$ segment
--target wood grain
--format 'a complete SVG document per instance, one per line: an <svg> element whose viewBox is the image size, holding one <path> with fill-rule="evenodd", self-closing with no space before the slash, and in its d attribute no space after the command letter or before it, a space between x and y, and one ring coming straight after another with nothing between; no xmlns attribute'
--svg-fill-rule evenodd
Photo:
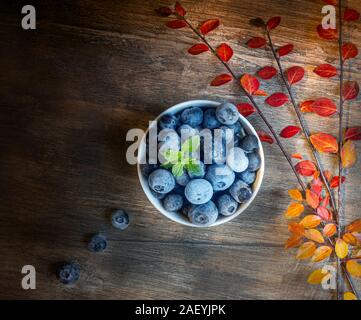
<svg viewBox="0 0 361 320"><path fill-rule="evenodd" d="M245 213L230 223L215 228L199 230L178 225L161 216L151 205L141 190L135 167L127 164L125 154L128 144L124 137L130 128L146 128L148 122L168 107L185 100L203 98L236 103L246 101L235 84L212 89L208 82L224 69L208 54L190 57L185 50L197 41L189 30L168 30L164 25L167 19L156 16L155 9L161 5L170 5L171 1L98 1L82 0L77 1L34 1L38 17L37 31L23 31L20 26L20 5L6 0L0 14L0 105L1 109L0 132L0 257L0 298L51 299L89 298L110 299L223 299L331 299L331 292L307 285L306 278L314 266L294 259L295 252L284 251L283 245L288 236L287 225L282 213L289 203L286 190L296 186L296 181L277 146L265 145L266 174L259 196ZM337 65L337 46L318 39L315 28L320 23L322 2L310 0L274 0L271 7L269 1L200 0L183 2L194 24L208 18L220 17L222 25L208 36L213 45L227 41L236 52L230 63L239 75L246 71L253 73L264 65L274 65L269 50L248 50L244 44L248 38L259 33L247 21L262 14L265 18L277 15L283 16L282 26L274 32L275 44L295 43L296 53L284 58L285 66L300 65L308 69L307 79L296 89L297 101L323 96L337 100L337 79L329 80L321 79L311 72L313 67L325 61ZM347 178L345 222L360 217L358 187L361 175L359 162ZM53 275L57 262L70 259L78 260L83 269L79 283L69 287L60 284ZM297 120L289 105L278 110L265 107L259 98L263 110L278 131ZM100 254L93 254L87 250L87 239L91 233L103 231L110 240L109 250ZM131 225L124 233L110 227L109 216L113 208L123 208L130 213ZM37 268L37 291L21 290L21 266L31 264ZM325 120L313 115L306 115L311 131L324 130L337 135L337 118ZM348 104L348 125L359 125L361 119L360 100ZM300 152L309 158L303 139L293 139L285 142L290 153ZM361 39L360 23L346 28L346 38L358 44ZM347 66L347 76L360 81L360 57ZM265 84L265 91L272 92L283 89L279 78ZM266 129L256 114L249 119L257 129ZM336 170L335 158L322 157L330 170ZM361 10L359 2L354 0L349 5Z"/></svg>

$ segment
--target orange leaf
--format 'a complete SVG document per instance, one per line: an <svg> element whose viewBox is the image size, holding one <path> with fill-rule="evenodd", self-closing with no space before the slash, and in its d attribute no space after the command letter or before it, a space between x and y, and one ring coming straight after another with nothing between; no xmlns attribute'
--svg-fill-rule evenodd
<svg viewBox="0 0 361 320"><path fill-rule="evenodd" d="M318 226L321 222L321 218L319 216L315 215L307 215L301 220L300 224L304 226L306 228L314 228Z"/></svg>
<svg viewBox="0 0 361 320"><path fill-rule="evenodd" d="M259 89L260 85L260 84L257 78L249 74L244 74L241 78L240 82L244 90L251 95L252 95Z"/></svg>
<svg viewBox="0 0 361 320"><path fill-rule="evenodd" d="M353 167L357 160L357 157L355 145L352 140L347 140L344 144L342 148L341 153L342 164L343 168L348 168Z"/></svg>
<svg viewBox="0 0 361 320"><path fill-rule="evenodd" d="M354 232L360 232L361 230L361 219L357 219L352 222L346 227L346 231L351 233Z"/></svg>
<svg viewBox="0 0 361 320"><path fill-rule="evenodd" d="M306 191L306 201L308 205L314 209L316 209L319 205L319 196L314 192L308 189Z"/></svg>
<svg viewBox="0 0 361 320"><path fill-rule="evenodd" d="M314 254L311 260L313 261L311 262L319 262L327 258L331 255L332 251L332 248L328 246L321 246L319 247L318 247L314 253Z"/></svg>
<svg viewBox="0 0 361 320"><path fill-rule="evenodd" d="M345 233L342 238L346 243L353 246L357 246L359 243L358 239L352 234L350 233Z"/></svg>
<svg viewBox="0 0 361 320"><path fill-rule="evenodd" d="M288 224L288 228L289 232L290 232L294 234L298 234L296 235L302 236L304 233L304 226L298 223L292 222Z"/></svg>
<svg viewBox="0 0 361 320"><path fill-rule="evenodd" d="M338 148L337 139L331 135L330 134L322 133L318 133L310 136L310 139L312 144L315 148L317 150L320 152L329 153L336 153L338 152Z"/></svg>
<svg viewBox="0 0 361 320"><path fill-rule="evenodd" d="M348 262L347 260L346 267L347 271L353 276L356 277L361 277L361 265L355 260L349 260Z"/></svg>
<svg viewBox="0 0 361 320"><path fill-rule="evenodd" d="M212 80L211 85L212 86L220 86L229 82L232 80L232 76L228 74L221 74Z"/></svg>
<svg viewBox="0 0 361 320"><path fill-rule="evenodd" d="M332 223L329 223L325 225L323 229L323 234L326 236L330 237L334 235L336 233L337 229L336 225Z"/></svg>
<svg viewBox="0 0 361 320"><path fill-rule="evenodd" d="M300 260L310 258L314 253L316 249L316 245L311 241L303 243L300 247L299 247L296 258Z"/></svg>
<svg viewBox="0 0 361 320"><path fill-rule="evenodd" d="M302 160L303 158L301 154L299 153L295 153L291 155L292 158Z"/></svg>
<svg viewBox="0 0 361 320"><path fill-rule="evenodd" d="M314 271L309 275L309 276L307 280L308 283L311 284L316 285L321 284L323 279L330 273L326 272L322 271L324 270L318 269Z"/></svg>
<svg viewBox="0 0 361 320"><path fill-rule="evenodd" d="M328 221L326 220L331 220L332 216L330 212L327 208L321 206L319 207L318 207L316 211L317 215L321 217L321 219L325 220Z"/></svg>
<svg viewBox="0 0 361 320"><path fill-rule="evenodd" d="M258 89L258 91L257 89L254 93L255 96L268 96L268 93L266 91Z"/></svg>
<svg viewBox="0 0 361 320"><path fill-rule="evenodd" d="M286 218L294 218L300 216L304 210L304 206L302 204L298 203L292 203L288 208L285 214Z"/></svg>
<svg viewBox="0 0 361 320"><path fill-rule="evenodd" d="M233 51L231 47L227 44L225 43L221 43L216 50L217 54L222 61L227 62L230 60L233 55Z"/></svg>
<svg viewBox="0 0 361 320"><path fill-rule="evenodd" d="M301 201L303 200L302 193L297 189L291 189L287 191L289 192L288 193L291 198L297 201Z"/></svg>
<svg viewBox="0 0 361 320"><path fill-rule="evenodd" d="M285 249L287 249L297 247L302 243L302 237L296 234L294 234L288 239L287 240L285 244Z"/></svg>
<svg viewBox="0 0 361 320"><path fill-rule="evenodd" d="M347 243L343 240L341 239L337 239L335 246L335 251L337 255L340 259L344 259L348 254L348 247Z"/></svg>
<svg viewBox="0 0 361 320"><path fill-rule="evenodd" d="M312 111L311 107L314 102L314 100L306 100L308 101L304 101L300 106L300 109L301 111L306 113L307 111L308 113L312 112Z"/></svg>
<svg viewBox="0 0 361 320"><path fill-rule="evenodd" d="M344 296L344 300L357 300L357 297L351 292L345 292L343 298Z"/></svg>
<svg viewBox="0 0 361 320"><path fill-rule="evenodd" d="M324 239L322 235L318 230L314 229L308 229L306 230L305 231L305 237L318 243L324 243Z"/></svg>

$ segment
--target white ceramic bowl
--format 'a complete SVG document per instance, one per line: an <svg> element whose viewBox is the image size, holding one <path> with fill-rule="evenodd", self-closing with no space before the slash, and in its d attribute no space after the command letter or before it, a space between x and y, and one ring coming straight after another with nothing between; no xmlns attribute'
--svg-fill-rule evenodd
<svg viewBox="0 0 361 320"><path fill-rule="evenodd" d="M166 211L162 205L161 200L156 199L152 194L149 187L147 178L142 174L140 162L146 157L146 137L149 131L147 130L141 141L138 151L138 162L137 167L139 179L142 187L146 195L155 208L166 217L181 224L194 227L204 227L202 226L193 224L185 217L179 213ZM253 185L253 194L251 198L247 203L241 204L236 212L230 216L224 216L220 215L216 222L209 226L208 227L216 226L227 222L235 218L247 209L247 208L255 198L260 188L264 174L264 154L261 142L253 126L240 114L240 121L246 132L257 136L259 144L259 154L261 158L261 166L257 173L256 179ZM160 114L154 121L158 121L164 114L175 114L183 110L192 106L196 107L205 108L216 107L221 104L220 102L205 100L193 100L189 101L183 102L169 108Z"/></svg>

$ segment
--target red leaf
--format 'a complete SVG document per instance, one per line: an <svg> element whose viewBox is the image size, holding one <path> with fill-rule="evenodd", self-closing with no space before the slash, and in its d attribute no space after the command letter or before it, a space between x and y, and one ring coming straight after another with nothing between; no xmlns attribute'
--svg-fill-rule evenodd
<svg viewBox="0 0 361 320"><path fill-rule="evenodd" d="M316 171L316 167L314 163L308 160L304 160L299 162L295 165L296 172L297 171L300 175L305 176L312 176Z"/></svg>
<svg viewBox="0 0 361 320"><path fill-rule="evenodd" d="M326 4L333 5L335 6L337 4L337 0L323 0Z"/></svg>
<svg viewBox="0 0 361 320"><path fill-rule="evenodd" d="M330 195L329 197L328 193L322 201L320 205L323 207L327 207L329 205L330 201Z"/></svg>
<svg viewBox="0 0 361 320"><path fill-rule="evenodd" d="M351 100L356 99L359 93L359 86L357 82L355 81L348 81L344 83L343 90L343 96L345 100Z"/></svg>
<svg viewBox="0 0 361 320"><path fill-rule="evenodd" d="M197 55L201 53L205 52L209 50L208 46L202 43L194 45L188 49L188 52L193 55Z"/></svg>
<svg viewBox="0 0 361 320"><path fill-rule="evenodd" d="M294 47L294 45L292 44L288 44L284 46L283 46L278 49L278 53L279 57L281 57L287 55L291 52L293 51Z"/></svg>
<svg viewBox="0 0 361 320"><path fill-rule="evenodd" d="M311 107L314 102L314 100L306 100L308 101L304 101L300 106L300 110L303 112L312 112Z"/></svg>
<svg viewBox="0 0 361 320"><path fill-rule="evenodd" d="M291 85L296 83L302 80L305 74L305 70L301 67L297 66L296 66L289 68L287 71L287 75L288 81Z"/></svg>
<svg viewBox="0 0 361 320"><path fill-rule="evenodd" d="M336 40L338 37L337 29L325 29L321 26L323 25L321 23L319 26L318 24L317 30L320 37L327 40Z"/></svg>
<svg viewBox="0 0 361 320"><path fill-rule="evenodd" d="M351 43L346 43L342 45L342 54L343 60L352 59L350 58L355 58L358 54L358 49L355 44Z"/></svg>
<svg viewBox="0 0 361 320"><path fill-rule="evenodd" d="M252 105L248 103L241 103L237 105L237 107L240 113L245 117L246 117L252 114L256 111Z"/></svg>
<svg viewBox="0 0 361 320"><path fill-rule="evenodd" d="M280 136L284 138L290 138L294 136L300 132L302 130L299 127L295 126L287 126L280 132Z"/></svg>
<svg viewBox="0 0 361 320"><path fill-rule="evenodd" d="M265 80L268 80L274 77L277 73L277 69L271 66L266 66L258 71L257 74L259 77Z"/></svg>
<svg viewBox="0 0 361 320"><path fill-rule="evenodd" d="M217 51L216 49L218 56L223 60L221 61L227 62L230 60L233 55L233 51L231 47L225 43L221 43L217 49Z"/></svg>
<svg viewBox="0 0 361 320"><path fill-rule="evenodd" d="M311 187L310 189L315 193L319 195L321 194L323 185L322 182L318 176L317 178L313 178L310 185L311 185ZM317 174L319 173L317 172L316 172Z"/></svg>
<svg viewBox="0 0 361 320"><path fill-rule="evenodd" d="M261 141L266 142L270 144L273 144L274 143L274 139L268 134L265 132L261 130L257 131L257 133Z"/></svg>
<svg viewBox="0 0 361 320"><path fill-rule="evenodd" d="M232 76L229 74L222 74L216 77L216 78L212 80L211 85L212 86L220 86L229 82L232 80Z"/></svg>
<svg viewBox="0 0 361 320"><path fill-rule="evenodd" d="M260 84L257 78L249 74L245 74L241 77L240 81L241 85L245 91L251 95L252 95L259 89L260 85Z"/></svg>
<svg viewBox="0 0 361 320"><path fill-rule="evenodd" d="M169 21L166 25L171 28L175 29L179 29L185 27L187 25L185 21L181 20L177 19L179 20L173 20Z"/></svg>
<svg viewBox="0 0 361 320"><path fill-rule="evenodd" d="M270 30L274 29L279 25L281 21L281 17L277 16L278 17L273 17L268 20L267 25L267 29Z"/></svg>
<svg viewBox="0 0 361 320"><path fill-rule="evenodd" d="M162 16L166 17L172 14L172 12L171 8L167 7L161 7L156 10L159 15Z"/></svg>
<svg viewBox="0 0 361 320"><path fill-rule="evenodd" d="M360 17L360 13L356 10L348 8L346 8L344 12L343 19L346 21L355 21L359 19Z"/></svg>
<svg viewBox="0 0 361 320"><path fill-rule="evenodd" d="M321 77L328 78L334 77L337 73L337 69L333 66L329 64L321 64L321 65L317 67L313 70L314 72L315 73Z"/></svg>
<svg viewBox="0 0 361 320"><path fill-rule="evenodd" d="M299 153L295 153L290 156L295 159L302 160L303 158L301 154Z"/></svg>
<svg viewBox="0 0 361 320"><path fill-rule="evenodd" d="M210 19L201 23L200 27L199 25L199 30L201 34L205 35L215 29L219 26L220 22L218 19Z"/></svg>
<svg viewBox="0 0 361 320"><path fill-rule="evenodd" d="M333 188L335 188L339 186L339 176L334 176L331 181L330 183L330 187ZM341 181L341 183L344 183L346 179L344 176L342 176Z"/></svg>
<svg viewBox="0 0 361 320"><path fill-rule="evenodd" d="M324 207L320 206L321 207L318 207L316 211L317 215L321 217L322 219L328 221L326 220L330 220L332 219L332 215L329 210Z"/></svg>
<svg viewBox="0 0 361 320"><path fill-rule="evenodd" d="M175 10L177 14L178 12L178 15L183 16L185 16L186 12L184 8L183 8L179 2L176 2L175 5Z"/></svg>
<svg viewBox="0 0 361 320"><path fill-rule="evenodd" d="M346 130L345 137L346 140L352 140L356 141L357 140L361 140L361 127L351 127Z"/></svg>
<svg viewBox="0 0 361 320"><path fill-rule="evenodd" d="M311 106L311 111L323 117L328 117L336 113L337 113L337 107L335 103L331 100L327 98L320 98L316 100L315 100L313 104Z"/></svg>
<svg viewBox="0 0 361 320"><path fill-rule="evenodd" d="M266 39L262 37L254 37L249 40L248 39L247 46L250 48L260 48L266 45Z"/></svg>
<svg viewBox="0 0 361 320"><path fill-rule="evenodd" d="M279 107L283 105L289 101L287 100L289 100L287 95L283 93L279 92L280 93L275 93L273 94L265 100L266 103L273 107Z"/></svg>

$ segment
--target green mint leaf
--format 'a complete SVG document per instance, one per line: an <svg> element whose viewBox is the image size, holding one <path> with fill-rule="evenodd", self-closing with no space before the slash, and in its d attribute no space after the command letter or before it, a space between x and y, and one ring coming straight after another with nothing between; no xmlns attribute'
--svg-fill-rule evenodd
<svg viewBox="0 0 361 320"><path fill-rule="evenodd" d="M175 163L177 164L173 165L172 170L172 174L176 177L180 177L183 173L183 164L179 163Z"/></svg>
<svg viewBox="0 0 361 320"><path fill-rule="evenodd" d="M164 158L169 162L173 164L178 163L181 157L181 152L176 150L171 149L167 149L163 154Z"/></svg>
<svg viewBox="0 0 361 320"><path fill-rule="evenodd" d="M201 167L199 163L194 159L191 159L189 163L188 163L186 167L188 172L193 174L195 175L199 175L201 172Z"/></svg>
<svg viewBox="0 0 361 320"><path fill-rule="evenodd" d="M200 146L200 139L199 135L194 135L196 136L193 136L188 139L182 144L181 151L184 158L184 155L188 155L198 150Z"/></svg>
<svg viewBox="0 0 361 320"><path fill-rule="evenodd" d="M169 162L165 162L161 164L161 167L165 169L169 169L173 167L173 164Z"/></svg>

